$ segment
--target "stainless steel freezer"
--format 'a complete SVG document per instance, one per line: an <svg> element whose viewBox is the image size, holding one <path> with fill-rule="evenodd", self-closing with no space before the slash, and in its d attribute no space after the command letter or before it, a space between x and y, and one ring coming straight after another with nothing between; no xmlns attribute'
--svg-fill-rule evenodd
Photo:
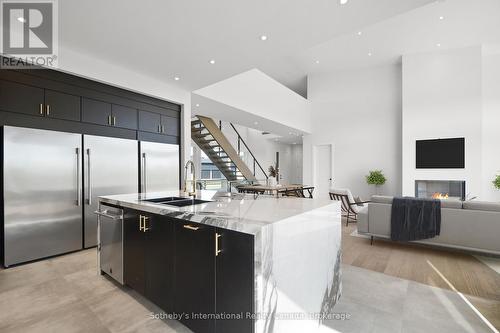
<svg viewBox="0 0 500 333"><path fill-rule="evenodd" d="M149 193L170 190L179 190L180 186L179 163L179 147L178 145L149 142L140 142L141 160L141 193Z"/></svg>
<svg viewBox="0 0 500 333"><path fill-rule="evenodd" d="M84 174L84 193L85 197L84 204L84 247L87 248L97 245L97 217L94 212L98 209L98 196L107 195L131 193L137 193L139 185L138 179L139 175L138 166L138 142L133 140L85 135L83 136L84 154L84 162L83 166Z"/></svg>
<svg viewBox="0 0 500 333"><path fill-rule="evenodd" d="M77 134L4 126L3 133L4 232L4 262L5 266L81 249L82 245L82 223L81 170L82 136Z"/></svg>

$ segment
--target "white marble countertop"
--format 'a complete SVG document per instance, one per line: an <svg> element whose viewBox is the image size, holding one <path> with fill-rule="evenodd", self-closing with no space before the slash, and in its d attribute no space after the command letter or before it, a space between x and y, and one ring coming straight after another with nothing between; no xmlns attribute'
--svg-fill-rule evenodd
<svg viewBox="0 0 500 333"><path fill-rule="evenodd" d="M331 204L334 205L338 204L328 199L284 197L279 198L262 195L255 198L250 194L239 194L204 190L198 192L196 198L204 200L211 200L212 202L182 207L178 207L148 202L142 200L173 196L185 197L184 191L171 191L142 194L137 193L107 196L103 196L98 199L103 202L160 215L164 215L199 223L211 225L232 230L239 231L255 235L264 227L287 219Z"/></svg>

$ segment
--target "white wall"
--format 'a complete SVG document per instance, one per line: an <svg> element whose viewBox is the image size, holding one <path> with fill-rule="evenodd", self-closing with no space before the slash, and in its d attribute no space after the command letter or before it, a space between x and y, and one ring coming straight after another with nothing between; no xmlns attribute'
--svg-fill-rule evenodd
<svg viewBox="0 0 500 333"><path fill-rule="evenodd" d="M414 181L418 179L463 180L467 182L466 192L473 196L481 196L481 157L482 127L481 56L481 46L426 54L403 55L403 195L415 196ZM466 143L466 169L429 170L423 169L416 170L416 140L423 139L452 138L455 137L465 137Z"/></svg>
<svg viewBox="0 0 500 333"><path fill-rule="evenodd" d="M382 169L388 180L382 188L382 194L397 195L401 193L401 67L397 65L381 67L310 75L308 79L308 96L312 104L312 134L304 137L304 162L303 167L304 183L313 184L312 151L314 145L333 144L333 186L350 189L354 194L367 198L375 192L374 188L366 184L365 177L369 170Z"/></svg>
<svg viewBox="0 0 500 333"><path fill-rule="evenodd" d="M496 53L490 54L486 49L483 55L482 73L483 101L482 145L482 177L481 181L482 187L482 195L485 200L500 201L500 190L495 189L492 184L493 178L500 173L500 53Z"/></svg>
<svg viewBox="0 0 500 333"><path fill-rule="evenodd" d="M309 101L257 69L253 69L242 73L193 92L194 100L198 96L218 102L232 108L232 114L223 115L219 116L217 108L211 109L203 109L208 101L202 100L201 114L215 118L220 118L227 121L238 122L246 126L251 126L256 119L266 120L280 128L279 124L286 126L286 134L289 128L305 132L310 132L311 114Z"/></svg>
<svg viewBox="0 0 500 333"><path fill-rule="evenodd" d="M191 99L190 92L179 87L174 84L167 81L161 81L113 64L99 60L94 57L89 57L81 53L65 48L60 48L59 53L59 68L60 70L105 83L162 99L168 100L182 105L182 111L181 138L183 146L182 159L182 164L184 164L186 159L189 159L191 142L190 124L191 112Z"/></svg>

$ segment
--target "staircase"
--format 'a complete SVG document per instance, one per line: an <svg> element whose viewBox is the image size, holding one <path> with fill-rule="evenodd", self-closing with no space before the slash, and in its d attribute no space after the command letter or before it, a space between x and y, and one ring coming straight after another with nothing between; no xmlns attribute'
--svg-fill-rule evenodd
<svg viewBox="0 0 500 333"><path fill-rule="evenodd" d="M193 140L203 151L207 155L214 165L218 168L228 181L241 181L245 180L251 182L256 182L255 173L251 171L225 136L214 121L210 118L200 116L196 116L191 123L191 135Z"/></svg>

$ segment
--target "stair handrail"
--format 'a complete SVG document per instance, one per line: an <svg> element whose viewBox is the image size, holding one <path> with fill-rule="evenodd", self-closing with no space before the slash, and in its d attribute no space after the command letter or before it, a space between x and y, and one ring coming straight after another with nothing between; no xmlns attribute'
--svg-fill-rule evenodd
<svg viewBox="0 0 500 333"><path fill-rule="evenodd" d="M240 153L240 149L239 145L240 141L241 141L248 151L252 157L254 162L253 168L254 172L254 176L256 176L255 171L255 166L257 165L260 169L268 181L269 177L250 149L244 140L241 136L238 131L232 123L229 123L233 129L236 133L238 137L238 154Z"/></svg>

